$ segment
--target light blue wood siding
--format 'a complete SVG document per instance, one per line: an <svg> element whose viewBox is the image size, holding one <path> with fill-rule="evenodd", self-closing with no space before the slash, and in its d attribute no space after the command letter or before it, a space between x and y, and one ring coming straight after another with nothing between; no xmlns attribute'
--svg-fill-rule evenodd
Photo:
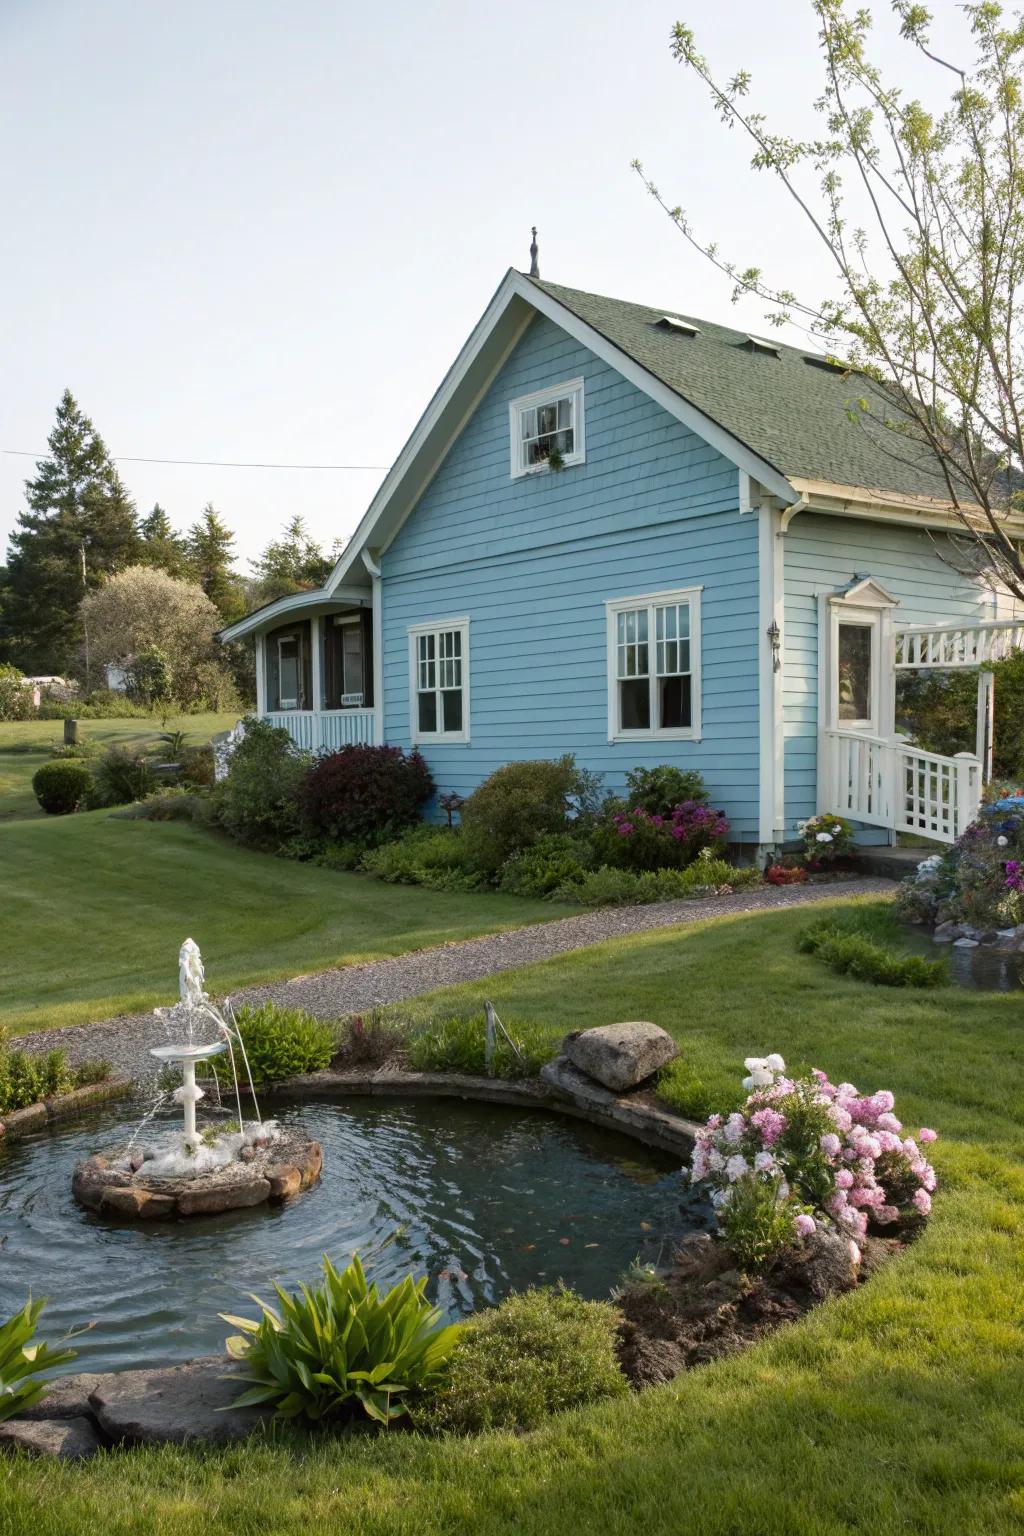
<svg viewBox="0 0 1024 1536"><path fill-rule="evenodd" d="M516 347L382 561L386 740L406 746L411 738L407 626L452 618L470 618L471 742L423 748L440 790L468 794L491 770L510 760L574 753L582 766L604 773L607 788L620 789L625 771L639 763L673 762L702 772L714 802L727 810L736 840L756 841L758 786L757 705L757 519L738 513L738 475L734 466L547 319L536 318ZM703 733L701 742L608 743L605 599L693 585L703 585ZM585 379L586 464L513 480L510 470L509 403L513 398L581 376Z"/></svg>
<svg viewBox="0 0 1024 1536"><path fill-rule="evenodd" d="M872 576L900 603L894 614L895 622L930 623L985 617L986 594L940 559L937 542L926 532L890 525L815 514L798 514L784 539L785 609L785 793L787 830L794 833L796 822L815 813L818 693L818 596L842 589L857 576ZM886 841L886 834L873 829L864 832L863 841Z"/></svg>

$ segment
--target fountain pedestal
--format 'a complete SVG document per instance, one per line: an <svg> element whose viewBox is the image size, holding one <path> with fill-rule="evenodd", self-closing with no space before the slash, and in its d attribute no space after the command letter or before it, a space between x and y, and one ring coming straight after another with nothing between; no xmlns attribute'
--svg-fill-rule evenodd
<svg viewBox="0 0 1024 1536"><path fill-rule="evenodd" d="M227 1041L221 1040L207 1044L193 1045L186 1044L151 1047L150 1055L165 1064L181 1064L183 1079L182 1087L175 1092L175 1098L183 1105L184 1139L187 1148L194 1153L199 1144L196 1126L196 1103L205 1096L196 1081L196 1064L223 1054L227 1049Z"/></svg>

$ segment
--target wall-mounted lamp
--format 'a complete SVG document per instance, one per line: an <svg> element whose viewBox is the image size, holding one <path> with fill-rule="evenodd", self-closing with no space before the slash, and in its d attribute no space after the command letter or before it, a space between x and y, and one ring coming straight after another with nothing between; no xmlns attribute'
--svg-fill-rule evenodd
<svg viewBox="0 0 1024 1536"><path fill-rule="evenodd" d="M774 619L766 632L771 646L773 663L773 672L778 673L781 669L781 632L778 624Z"/></svg>

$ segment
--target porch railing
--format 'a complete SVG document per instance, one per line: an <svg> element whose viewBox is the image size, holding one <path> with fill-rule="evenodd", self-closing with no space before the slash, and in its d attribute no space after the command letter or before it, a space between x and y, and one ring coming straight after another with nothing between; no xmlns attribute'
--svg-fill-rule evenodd
<svg viewBox="0 0 1024 1536"><path fill-rule="evenodd" d="M1017 650L1024 649L1024 622L1015 620L993 620L960 625L896 627L894 634L895 665L898 670L921 669L954 669L971 667L1004 659Z"/></svg>
<svg viewBox="0 0 1024 1536"><path fill-rule="evenodd" d="M267 713L262 717L270 723L287 730L296 746L306 751L337 750L346 745L374 744L374 710L352 710L329 711L290 710Z"/></svg>
<svg viewBox="0 0 1024 1536"><path fill-rule="evenodd" d="M832 730L824 732L819 765L819 810L834 811L860 823L918 835L943 842L953 843L976 816L981 801L981 762L976 756L964 753L951 758L923 751L903 741Z"/></svg>

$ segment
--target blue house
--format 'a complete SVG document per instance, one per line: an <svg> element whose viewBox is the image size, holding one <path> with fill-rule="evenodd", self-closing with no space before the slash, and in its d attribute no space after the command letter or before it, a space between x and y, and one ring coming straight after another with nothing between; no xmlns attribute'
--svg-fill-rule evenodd
<svg viewBox="0 0 1024 1536"><path fill-rule="evenodd" d="M992 736L990 674L980 673L977 750L951 759L918 750L896 733L895 680L899 668L973 666L1024 642L1024 628L1000 596L959 571L948 540L958 526L935 466L910 462L860 419L854 402L874 387L818 355L689 317L565 288L510 270L414 430L323 588L280 599L223 631L223 640L256 636L258 714L288 728L297 745L318 751L366 741L420 748L441 790L467 794L501 763L570 752L617 790L631 766L667 762L699 770L739 844L765 851L794 836L798 823L822 809L844 813L859 823L864 841L889 841L902 829L949 842L976 811Z"/></svg>

